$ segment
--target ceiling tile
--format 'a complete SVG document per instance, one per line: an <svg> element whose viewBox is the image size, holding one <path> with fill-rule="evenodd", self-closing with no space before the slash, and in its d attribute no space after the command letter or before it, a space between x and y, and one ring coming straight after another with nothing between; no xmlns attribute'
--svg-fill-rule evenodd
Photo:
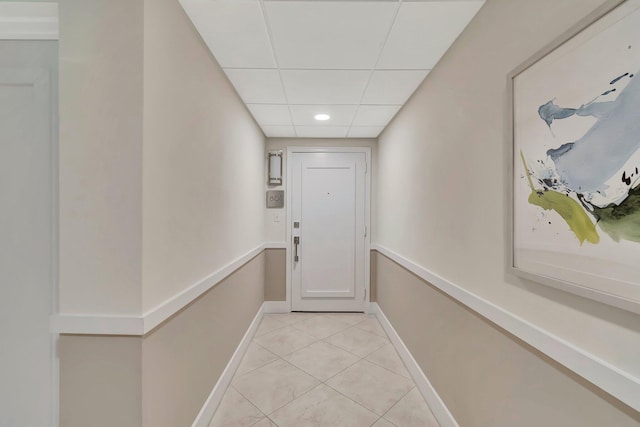
<svg viewBox="0 0 640 427"><path fill-rule="evenodd" d="M348 133L348 137L353 138L373 138L378 137L384 128L384 126L366 126L358 127L354 126L350 128Z"/></svg>
<svg viewBox="0 0 640 427"><path fill-rule="evenodd" d="M391 25L398 3L385 1L351 1L347 2L329 1L265 1L265 7L279 68L340 69L370 69L374 67Z"/></svg>
<svg viewBox="0 0 640 427"><path fill-rule="evenodd" d="M278 104L286 104L286 100L278 72L277 70L239 69L224 69L225 72L241 97L245 103Z"/></svg>
<svg viewBox="0 0 640 427"><path fill-rule="evenodd" d="M265 125L292 126L291 116L287 105L259 104L247 104L248 107L256 121L261 125Z"/></svg>
<svg viewBox="0 0 640 427"><path fill-rule="evenodd" d="M412 94L428 73L428 70L403 70L401 71L375 71L368 86L362 102L364 104L402 105Z"/></svg>
<svg viewBox="0 0 640 427"><path fill-rule="evenodd" d="M353 126L385 126L390 121L400 108L400 105L360 105L353 122Z"/></svg>
<svg viewBox="0 0 640 427"><path fill-rule="evenodd" d="M338 138L342 138L346 137L349 126L338 126L334 127L324 126L296 126L296 132L298 137L332 138L334 137Z"/></svg>
<svg viewBox="0 0 640 427"><path fill-rule="evenodd" d="M349 126L352 122L357 109L357 105L291 105L291 109L294 125L299 126ZM329 115L331 119L324 121L319 121L315 120L314 116L320 113L324 113Z"/></svg>
<svg viewBox="0 0 640 427"><path fill-rule="evenodd" d="M402 2L391 32L375 69L432 69L484 3L483 1L422 1L418 2Z"/></svg>
<svg viewBox="0 0 640 427"><path fill-rule="evenodd" d="M222 68L275 68L275 63L264 18L259 0L221 0L217 1L201 0L181 0L181 4Z"/></svg>
<svg viewBox="0 0 640 427"><path fill-rule="evenodd" d="M266 125L261 127L263 131L267 137L295 137L296 135L295 130L293 126L270 126Z"/></svg>
<svg viewBox="0 0 640 427"><path fill-rule="evenodd" d="M346 71L330 70L280 70L288 99L291 104L359 104L369 77L370 71L350 70Z"/></svg>

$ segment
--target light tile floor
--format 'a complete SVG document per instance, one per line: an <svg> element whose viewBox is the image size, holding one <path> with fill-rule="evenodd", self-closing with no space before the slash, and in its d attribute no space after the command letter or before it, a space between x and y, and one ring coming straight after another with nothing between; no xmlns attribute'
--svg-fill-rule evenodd
<svg viewBox="0 0 640 427"><path fill-rule="evenodd" d="M246 426L265 427L309 427L358 426L439 427L436 421L377 319L371 315L342 313L292 313L265 315L209 427L242 427Z"/></svg>

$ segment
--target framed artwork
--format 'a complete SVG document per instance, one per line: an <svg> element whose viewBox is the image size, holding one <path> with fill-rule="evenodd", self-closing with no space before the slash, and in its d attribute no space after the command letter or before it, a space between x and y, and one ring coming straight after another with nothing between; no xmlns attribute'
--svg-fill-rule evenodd
<svg viewBox="0 0 640 427"><path fill-rule="evenodd" d="M511 106L509 122L510 182L510 270L517 275L625 309L640 313L640 0L610 1L574 28L512 72L508 79Z"/></svg>

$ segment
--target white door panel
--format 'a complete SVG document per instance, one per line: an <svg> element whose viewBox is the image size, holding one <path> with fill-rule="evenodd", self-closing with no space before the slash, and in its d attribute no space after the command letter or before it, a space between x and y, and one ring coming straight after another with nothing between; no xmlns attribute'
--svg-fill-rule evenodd
<svg viewBox="0 0 640 427"><path fill-rule="evenodd" d="M356 222L355 195L355 164L329 166L302 164L302 182L300 222L304 236L301 246L301 259L322 260L322 262L312 262L301 264L301 297L355 297L355 247L354 243Z"/></svg>
<svg viewBox="0 0 640 427"><path fill-rule="evenodd" d="M292 309L302 311L363 311L365 299L365 239L364 232L366 208L366 153L334 152L315 153L293 153L291 160L292 164L291 189L292 193L292 208L291 235L300 239L297 250L298 260L292 260ZM298 223L297 228L292 225Z"/></svg>
<svg viewBox="0 0 640 427"><path fill-rule="evenodd" d="M0 341L0 426L25 426L42 427L56 425L54 390L55 363L54 338L49 331L49 317L52 311L55 268L55 227L53 223L54 181L52 168L56 136L56 74L57 42L0 41Z"/></svg>

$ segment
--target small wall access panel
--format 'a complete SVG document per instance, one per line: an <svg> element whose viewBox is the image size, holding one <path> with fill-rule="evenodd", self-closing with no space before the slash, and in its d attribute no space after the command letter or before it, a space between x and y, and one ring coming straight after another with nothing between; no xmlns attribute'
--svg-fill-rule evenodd
<svg viewBox="0 0 640 427"><path fill-rule="evenodd" d="M284 190L268 190L266 193L267 208L284 208Z"/></svg>

